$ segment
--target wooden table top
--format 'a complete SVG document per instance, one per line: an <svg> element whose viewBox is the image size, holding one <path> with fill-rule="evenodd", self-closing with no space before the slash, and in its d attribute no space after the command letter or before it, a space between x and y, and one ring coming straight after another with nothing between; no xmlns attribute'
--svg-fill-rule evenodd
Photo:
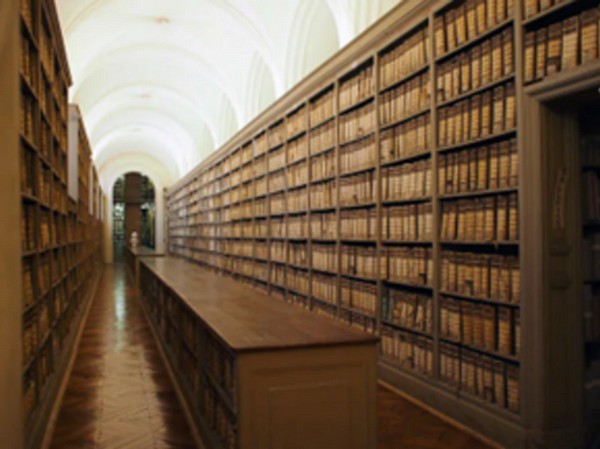
<svg viewBox="0 0 600 449"><path fill-rule="evenodd" d="M164 253L160 253L158 252L154 249L147 247L143 246L139 246L135 248L133 248L129 246L125 247L134 255L138 257L160 257L164 256Z"/></svg>
<svg viewBox="0 0 600 449"><path fill-rule="evenodd" d="M166 257L140 259L142 263L178 295L199 317L210 328L234 351L239 352L361 344L374 344L379 340L376 336L360 331L279 300L230 278L213 273L193 263L178 258Z"/></svg>

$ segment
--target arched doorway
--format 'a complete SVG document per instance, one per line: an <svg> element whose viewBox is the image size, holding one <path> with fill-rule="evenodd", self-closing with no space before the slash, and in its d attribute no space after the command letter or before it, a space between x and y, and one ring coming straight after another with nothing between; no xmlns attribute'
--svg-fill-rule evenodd
<svg viewBox="0 0 600 449"><path fill-rule="evenodd" d="M132 232L137 232L140 245L152 248L156 248L156 192L154 184L149 177L137 172L130 172L118 178L113 185L113 241L114 261L122 260L124 250L131 238Z"/></svg>

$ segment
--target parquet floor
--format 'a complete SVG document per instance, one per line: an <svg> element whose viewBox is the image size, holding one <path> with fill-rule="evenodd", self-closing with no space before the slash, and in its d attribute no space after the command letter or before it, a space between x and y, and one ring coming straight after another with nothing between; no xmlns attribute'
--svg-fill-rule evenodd
<svg viewBox="0 0 600 449"><path fill-rule="evenodd" d="M61 408L50 449L191 449L195 447L172 384L169 379L136 297L136 292L127 278L123 264L106 267L91 309ZM378 398L379 449L492 449L477 440L384 388L380 386Z"/></svg>

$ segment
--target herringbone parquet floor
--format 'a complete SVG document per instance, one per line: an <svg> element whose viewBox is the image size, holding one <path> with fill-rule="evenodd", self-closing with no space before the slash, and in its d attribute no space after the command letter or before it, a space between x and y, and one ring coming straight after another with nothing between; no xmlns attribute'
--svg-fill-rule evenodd
<svg viewBox="0 0 600 449"><path fill-rule="evenodd" d="M124 265L106 266L87 321L73 369L63 401L51 444L51 449L195 449L194 444L172 385L136 297L136 292L126 275ZM378 397L379 449L490 449L489 447L384 388L380 388Z"/></svg>

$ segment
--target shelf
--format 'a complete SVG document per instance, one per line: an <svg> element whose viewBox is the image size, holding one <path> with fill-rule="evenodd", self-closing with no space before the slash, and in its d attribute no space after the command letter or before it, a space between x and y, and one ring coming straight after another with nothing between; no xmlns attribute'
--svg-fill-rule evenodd
<svg viewBox="0 0 600 449"><path fill-rule="evenodd" d="M384 325L394 329L406 332L425 337L431 339L433 338L432 334L427 332L416 329L403 326L386 320L382 320L382 325Z"/></svg>
<svg viewBox="0 0 600 449"><path fill-rule="evenodd" d="M377 321L377 317L368 313L367 312L356 309L351 308L344 305L340 305L340 309L345 312L352 314L359 315L364 318L369 319L367 320Z"/></svg>
<svg viewBox="0 0 600 449"><path fill-rule="evenodd" d="M314 131L323 126L335 120L336 119L336 115L334 115L321 121L313 125L312 123L310 126L310 131Z"/></svg>
<svg viewBox="0 0 600 449"><path fill-rule="evenodd" d="M565 9L570 9L570 7L575 5L580 2L577 0L561 0L561 2L536 14L532 17L526 18L521 22L524 27L530 27L535 24L542 22L546 19L553 18L560 15L561 18L564 18Z"/></svg>
<svg viewBox="0 0 600 449"><path fill-rule="evenodd" d="M367 202L359 204L344 205L340 205L340 209L343 210L361 209L364 208L373 208L377 206L377 203L373 201L369 201L371 202Z"/></svg>
<svg viewBox="0 0 600 449"><path fill-rule="evenodd" d="M309 152L309 157L312 158L323 155L325 153L327 153L335 150L337 146L338 145L331 145L333 146L324 147L326 148L314 152L310 151Z"/></svg>
<svg viewBox="0 0 600 449"><path fill-rule="evenodd" d="M416 161L422 159L430 158L432 154L430 151L423 152L417 153L400 158L394 160L386 161L381 161L381 167L389 167L402 164Z"/></svg>
<svg viewBox="0 0 600 449"><path fill-rule="evenodd" d="M287 162L286 168L287 166L288 168L303 162L307 160L308 158L308 156L303 156L303 157L296 159L297 160Z"/></svg>
<svg viewBox="0 0 600 449"><path fill-rule="evenodd" d="M332 176L322 177L324 178L315 179L310 182L311 185L323 183L337 179L337 176L335 175L330 175Z"/></svg>
<svg viewBox="0 0 600 449"><path fill-rule="evenodd" d="M369 165L371 166L366 166L359 168L355 168L346 172L340 172L340 175L339 173L340 178L345 178L364 173L369 172L376 171L377 167L373 165Z"/></svg>
<svg viewBox="0 0 600 449"><path fill-rule="evenodd" d="M292 136L287 137L287 143L290 143L301 138L308 133L306 129L303 130L297 131L296 133L291 135Z"/></svg>
<svg viewBox="0 0 600 449"><path fill-rule="evenodd" d="M372 277L355 274L351 274L342 272L340 272L341 277L348 279L357 281L362 282L375 283L380 279L375 276Z"/></svg>
<svg viewBox="0 0 600 449"><path fill-rule="evenodd" d="M384 283L393 286L406 287L408 288L429 291L433 291L434 289L431 285L416 284L398 280L384 279L383 280Z"/></svg>
<svg viewBox="0 0 600 449"><path fill-rule="evenodd" d="M488 350L464 343L465 342L456 341L448 337L440 336L440 340L453 345L468 349L469 350L475 352L494 358L503 360L509 362L513 364L519 364L520 362L517 356L501 354L494 351L488 351Z"/></svg>
<svg viewBox="0 0 600 449"><path fill-rule="evenodd" d="M443 153L468 148L470 147L488 143L496 140L500 140L516 136L518 130L514 129L509 130L494 134L484 137L448 146L444 147L438 148L437 153Z"/></svg>
<svg viewBox="0 0 600 449"><path fill-rule="evenodd" d="M386 238L382 238L382 244L385 245L408 246L432 246L433 242L430 240L395 240Z"/></svg>
<svg viewBox="0 0 600 449"><path fill-rule="evenodd" d="M410 114L400 119L397 119L389 123L380 125L380 130L383 131L393 128L411 121L423 115L430 114L432 110L428 108L423 110Z"/></svg>
<svg viewBox="0 0 600 449"><path fill-rule="evenodd" d="M341 139L338 146L343 147L351 145L367 139L375 135L376 131L372 131L368 133L351 139L351 140L346 141L342 142Z"/></svg>
<svg viewBox="0 0 600 449"><path fill-rule="evenodd" d="M344 115L355 110L357 110L365 106L375 100L375 95L373 94L364 99L363 99L344 108L340 108L338 112L338 116Z"/></svg>
<svg viewBox="0 0 600 449"><path fill-rule="evenodd" d="M498 33L509 26L513 24L513 20L514 19L510 18L493 27L480 34L471 40L460 45L451 50L448 51L442 55L436 57L435 62L438 63L447 60L469 48L473 47L482 42L488 38Z"/></svg>
<svg viewBox="0 0 600 449"><path fill-rule="evenodd" d="M472 246L493 247L497 248L502 247L517 247L520 245L519 241L460 241L456 240L456 241L441 240L440 243L441 245L454 246Z"/></svg>
<svg viewBox="0 0 600 449"><path fill-rule="evenodd" d="M429 70L430 62L427 62L426 64L416 69L416 70L405 76L400 78L389 85L381 88L379 93L382 94L395 89L395 88L420 75L425 73Z"/></svg>
<svg viewBox="0 0 600 449"><path fill-rule="evenodd" d="M512 308L520 308L520 303L513 303L496 300L485 298L476 297L468 295L440 290L439 294L443 296L448 296L464 300L475 303L481 303L498 306L502 306Z"/></svg>
<svg viewBox="0 0 600 449"><path fill-rule="evenodd" d="M452 200L466 198L472 198L498 195L505 194L515 193L519 191L518 187L509 187L500 189L461 193L440 195L439 199L443 201L446 200Z"/></svg>
<svg viewBox="0 0 600 449"><path fill-rule="evenodd" d="M374 238L359 238L345 237L341 237L340 240L341 243L352 244L360 244L373 245L377 244L377 240Z"/></svg>
<svg viewBox="0 0 600 449"><path fill-rule="evenodd" d="M489 83L480 87L469 91L447 100L438 103L436 107L441 108L449 106L468 98L481 93L488 90L491 90L501 85L515 80L515 74L513 73L497 80Z"/></svg>
<svg viewBox="0 0 600 449"><path fill-rule="evenodd" d="M401 205L405 205L418 203L422 203L431 202L433 197L427 196L426 197L422 197L409 199L393 199L395 200L387 199L382 201L382 205L387 206Z"/></svg>

